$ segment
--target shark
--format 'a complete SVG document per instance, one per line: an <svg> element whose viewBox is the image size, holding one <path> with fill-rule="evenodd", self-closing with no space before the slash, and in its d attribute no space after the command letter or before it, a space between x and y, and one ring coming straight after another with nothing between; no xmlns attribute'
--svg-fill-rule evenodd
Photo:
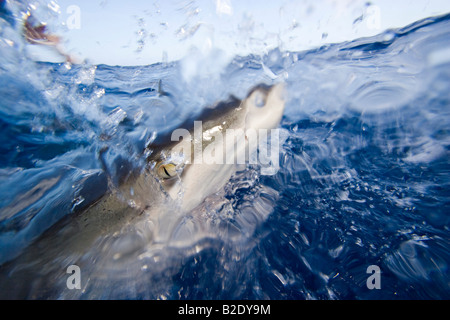
<svg viewBox="0 0 450 320"><path fill-rule="evenodd" d="M127 267L128 262L150 257L156 262L159 253L168 251L170 247L189 247L214 232L204 220L205 201L223 188L237 170L248 162L257 151L258 143L265 132L276 129L279 125L284 112L285 102L285 85L281 83L273 85L260 84L251 89L246 97L241 100L233 96L226 100L204 109L202 113L186 120L174 131L158 136L144 151L147 165L142 170L130 173L118 186L112 186L106 194L82 211L68 216L48 229L16 258L0 266L0 298L11 299L53 297L66 289L67 267L74 265L78 266L83 273L83 293L90 288L97 277L104 277L112 267L116 276ZM239 133L233 135L228 132Z"/></svg>

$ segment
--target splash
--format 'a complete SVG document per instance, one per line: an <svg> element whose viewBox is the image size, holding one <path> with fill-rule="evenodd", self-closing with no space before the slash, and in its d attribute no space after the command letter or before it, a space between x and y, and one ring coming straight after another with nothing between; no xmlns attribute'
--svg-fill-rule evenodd
<svg viewBox="0 0 450 320"><path fill-rule="evenodd" d="M281 44L262 53L229 57L214 46L196 49L183 60L136 67L57 63L36 63L27 58L24 40L10 22L2 18L0 93L1 166L0 235L0 280L9 297L34 298L267 299L370 299L425 298L440 299L448 297L448 256L449 118L449 66L445 54L450 46L449 19L447 15L428 19L368 38L320 46L308 51L289 51ZM88 277L80 290L66 290L66 261L46 261L42 279L22 277L22 282L10 282L8 271L31 267L18 263L27 246L40 236L47 237L48 254L52 253L52 233L108 191L115 190L127 176L142 169L145 164L145 148L159 136L175 129L188 117L232 94L242 99L256 82L270 84L279 81L286 82L288 94L287 106L281 125L285 137L281 150L279 171L272 176L262 175L259 166L242 167L221 192L212 195L194 212L180 219L173 235L178 246L148 245L153 226L146 220L122 225L120 230L95 239L78 239L69 245L78 255L71 257ZM369 265L377 265L382 271L382 291L369 291L365 285ZM145 203L138 187L124 191L123 212ZM257 24L248 16L243 16L239 29L253 33L258 44ZM193 5L182 11L193 23L202 13ZM218 1L213 11L228 17L229 1ZM302 22L288 19L286 27L291 37L301 28ZM209 32L204 24L191 34L193 38ZM239 8L231 6L234 17ZM89 227L80 220L80 229ZM287 6L282 15L290 15Z"/></svg>

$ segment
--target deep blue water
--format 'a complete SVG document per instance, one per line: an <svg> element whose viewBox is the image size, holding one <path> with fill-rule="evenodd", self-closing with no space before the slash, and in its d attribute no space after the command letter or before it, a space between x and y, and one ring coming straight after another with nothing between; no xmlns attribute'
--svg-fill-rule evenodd
<svg viewBox="0 0 450 320"><path fill-rule="evenodd" d="M287 137L280 156L281 169L275 176L261 176L257 166L250 166L233 177L221 194L221 206L211 206L208 217L218 225L226 225L215 237L204 238L187 248L170 251L160 259L129 261L128 271L115 274L113 270L103 270L104 278L97 278L93 272L84 290L75 292L59 287L43 290L38 279L23 279L15 284L19 289L14 294L22 298L264 299L450 299L449 281L450 145L450 19L449 15L423 20L402 29L388 31L377 36L300 52L284 52L276 49L263 56L236 57L221 74L197 75L186 82L180 62L134 67L54 64L33 62L24 55L21 46L1 42L0 85L0 262L11 269L1 269L3 280L14 266L14 262L35 239L60 220L83 209L107 191L111 183L116 184L133 168L141 168L145 162L144 148L158 135L173 130L189 116L231 95L244 98L250 88L259 83L286 82L288 95L285 113L280 126ZM366 284L370 264L380 267L381 289L368 290ZM2 40L12 36L6 26L12 22L1 19L3 27ZM95 262L99 257L84 256L85 260ZM166 94L159 95L159 84Z"/></svg>

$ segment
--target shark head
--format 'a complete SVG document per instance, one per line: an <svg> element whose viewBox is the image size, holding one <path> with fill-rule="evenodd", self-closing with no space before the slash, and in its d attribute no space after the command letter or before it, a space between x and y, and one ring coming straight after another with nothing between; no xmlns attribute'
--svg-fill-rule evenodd
<svg viewBox="0 0 450 320"><path fill-rule="evenodd" d="M181 211L185 212L193 209L197 206L208 196L220 190L225 185L236 170L237 165L248 163L252 153L258 146L258 138L261 133L265 134L278 127L284 111L284 84L278 84L273 86L259 85L252 89L245 99L241 100L234 98L213 108L208 109L194 121L191 122L190 128L179 128L172 133L170 142L159 146L149 159L153 172L160 181L165 191L169 194L171 198L179 203Z"/></svg>

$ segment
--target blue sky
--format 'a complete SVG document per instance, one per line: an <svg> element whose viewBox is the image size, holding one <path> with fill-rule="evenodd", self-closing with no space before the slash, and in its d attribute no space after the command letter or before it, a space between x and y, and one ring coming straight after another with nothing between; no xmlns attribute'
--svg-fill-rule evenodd
<svg viewBox="0 0 450 320"><path fill-rule="evenodd" d="M327 43L340 42L366 36L372 36L390 28L400 27L426 17L450 12L450 0L374 0L368 5L366 0L286 0L282 1L240 0L178 0L166 1L132 0L128 1L112 0L57 0L48 2L53 11L58 13L55 19L48 21L49 26L64 38L64 46L66 51L80 59L87 59L96 64L102 63L113 65L144 65L162 61L169 61L181 59L197 48L196 53L207 55L215 49L227 56L232 56L236 54L261 53L276 47L288 50L298 51L312 48ZM31 51L36 59L57 61L59 59L47 49L32 48ZM71 11L74 7L78 12Z"/></svg>

